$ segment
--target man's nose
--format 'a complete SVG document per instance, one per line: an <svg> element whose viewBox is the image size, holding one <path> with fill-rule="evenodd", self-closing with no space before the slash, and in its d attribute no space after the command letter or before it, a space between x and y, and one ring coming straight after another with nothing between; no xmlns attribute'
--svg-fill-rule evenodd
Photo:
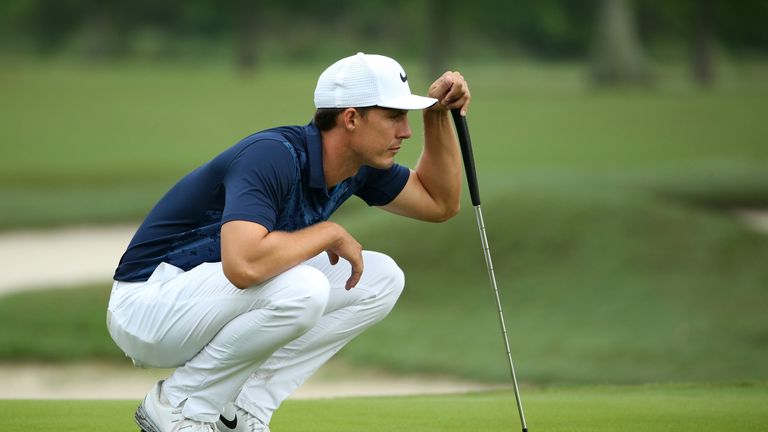
<svg viewBox="0 0 768 432"><path fill-rule="evenodd" d="M410 127L409 123L406 116L398 132L398 134L397 138L402 139L407 139L411 137L412 135L412 131Z"/></svg>

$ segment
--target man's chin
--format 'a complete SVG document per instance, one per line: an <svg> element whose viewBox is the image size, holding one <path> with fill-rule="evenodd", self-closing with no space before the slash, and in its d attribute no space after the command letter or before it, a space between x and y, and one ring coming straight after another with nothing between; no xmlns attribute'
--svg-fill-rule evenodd
<svg viewBox="0 0 768 432"><path fill-rule="evenodd" d="M381 161L375 161L375 163L372 163L368 166L370 166L377 169L382 169L382 170L391 168L395 163L394 158L389 159Z"/></svg>

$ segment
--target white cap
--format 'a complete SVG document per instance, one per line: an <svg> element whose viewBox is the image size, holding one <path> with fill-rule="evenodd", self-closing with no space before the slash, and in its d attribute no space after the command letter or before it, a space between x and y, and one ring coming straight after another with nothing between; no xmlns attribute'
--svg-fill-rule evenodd
<svg viewBox="0 0 768 432"><path fill-rule="evenodd" d="M314 95L315 108L339 108L376 106L407 110L424 109L436 103L437 99L419 96L411 94L405 71L399 63L389 57L361 53L340 60L327 68L319 77Z"/></svg>

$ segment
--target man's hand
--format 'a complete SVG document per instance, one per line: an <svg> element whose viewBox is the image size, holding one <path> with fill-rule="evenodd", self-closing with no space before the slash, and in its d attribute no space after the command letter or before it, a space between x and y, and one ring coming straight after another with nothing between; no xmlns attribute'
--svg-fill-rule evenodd
<svg viewBox="0 0 768 432"><path fill-rule="evenodd" d="M470 101L471 97L467 82L459 72L447 71L429 87L428 96L434 98L438 99L438 102L428 109L436 111L444 111L454 109L460 109L461 115L465 117Z"/></svg>
<svg viewBox="0 0 768 432"><path fill-rule="evenodd" d="M346 284L348 290L355 286L360 280L363 270L362 247L344 228L335 223L327 221L318 223L294 232L272 231L257 223L237 220L223 223L221 233L221 246L222 264L225 276L238 288L245 289L263 282L321 253L326 250L332 264L336 264L341 257L350 262L352 269L351 275Z"/></svg>
<svg viewBox="0 0 768 432"><path fill-rule="evenodd" d="M347 281L345 287L348 290L352 289L359 281L362 275L363 271L362 246L345 230L342 227L338 226L340 234L338 240L333 243L326 251L328 255L331 264L334 265L338 262L340 258L344 258L350 263L352 271L350 277Z"/></svg>

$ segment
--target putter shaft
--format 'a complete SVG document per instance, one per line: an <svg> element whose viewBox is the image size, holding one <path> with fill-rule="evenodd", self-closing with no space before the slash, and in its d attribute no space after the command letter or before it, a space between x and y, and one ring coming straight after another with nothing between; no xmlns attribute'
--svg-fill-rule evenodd
<svg viewBox="0 0 768 432"><path fill-rule="evenodd" d="M520 395L514 366L511 354L511 351L500 298L494 271L482 213L481 207L478 203L474 208L480 235L489 278L494 292L499 318L502 333L506 350L509 367L512 379L516 402L522 426L522 431L527 432L527 427Z"/></svg>
<svg viewBox="0 0 768 432"><path fill-rule="evenodd" d="M527 432L527 427L513 363L507 332L493 266L480 204L480 197L470 136L466 120L460 113L459 109L452 109L451 113L455 124L467 177L467 183L475 213L480 234L489 277L494 293L510 371L513 383L515 398L523 432Z"/></svg>

